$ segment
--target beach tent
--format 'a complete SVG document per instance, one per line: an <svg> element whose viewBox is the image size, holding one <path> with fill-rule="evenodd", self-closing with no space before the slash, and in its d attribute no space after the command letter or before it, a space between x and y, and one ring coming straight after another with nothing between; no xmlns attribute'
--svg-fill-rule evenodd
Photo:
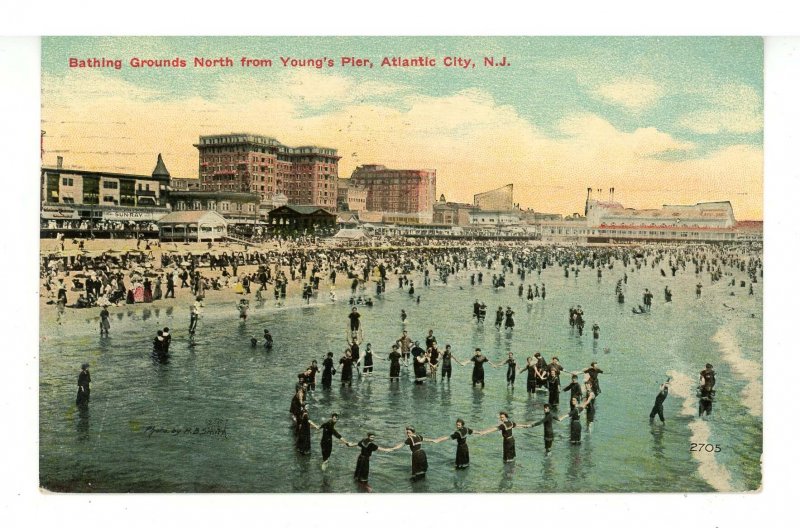
<svg viewBox="0 0 800 528"><path fill-rule="evenodd" d="M369 237L360 229L340 229L333 237L334 239L343 240L363 240Z"/></svg>

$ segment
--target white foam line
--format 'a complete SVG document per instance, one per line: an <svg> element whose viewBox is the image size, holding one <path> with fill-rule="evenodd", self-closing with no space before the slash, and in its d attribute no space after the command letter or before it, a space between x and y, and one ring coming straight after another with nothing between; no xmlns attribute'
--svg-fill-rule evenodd
<svg viewBox="0 0 800 528"><path fill-rule="evenodd" d="M742 402L748 409L751 415L761 417L763 413L763 389L761 380L762 374L761 365L757 362L746 359L742 356L740 347L735 334L725 327L721 327L711 339L719 345L724 360L730 364L735 373L747 382L742 392Z"/></svg>
<svg viewBox="0 0 800 528"><path fill-rule="evenodd" d="M694 416L695 418L689 425L691 433L690 441L699 444L708 444L711 434L710 428L707 422L696 416L698 402L694 394L694 390L696 385L688 375L674 371L666 372L672 379L670 386L670 392L676 396L683 399L681 414L687 416ZM692 455L698 464L698 472L701 478L712 486L716 491L727 492L733 491L731 483L731 476L726 467L718 462L713 452L699 451L693 451Z"/></svg>

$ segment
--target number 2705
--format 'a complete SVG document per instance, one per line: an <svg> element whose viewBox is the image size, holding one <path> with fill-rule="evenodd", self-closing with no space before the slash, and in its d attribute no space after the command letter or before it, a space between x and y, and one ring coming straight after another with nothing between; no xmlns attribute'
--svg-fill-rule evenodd
<svg viewBox="0 0 800 528"><path fill-rule="evenodd" d="M721 452L721 446L718 444L690 443L690 451L697 452Z"/></svg>

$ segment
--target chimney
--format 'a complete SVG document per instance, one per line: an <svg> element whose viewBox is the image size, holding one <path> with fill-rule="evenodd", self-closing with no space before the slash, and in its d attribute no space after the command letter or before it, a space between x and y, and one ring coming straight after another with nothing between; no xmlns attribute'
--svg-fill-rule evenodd
<svg viewBox="0 0 800 528"><path fill-rule="evenodd" d="M57 156L57 169L62 169L63 167L63 157L61 156Z"/></svg>
<svg viewBox="0 0 800 528"><path fill-rule="evenodd" d="M590 187L588 188L587 189L587 196L585 205L585 209L584 216L588 215L588 203L590 199L592 191L592 188Z"/></svg>

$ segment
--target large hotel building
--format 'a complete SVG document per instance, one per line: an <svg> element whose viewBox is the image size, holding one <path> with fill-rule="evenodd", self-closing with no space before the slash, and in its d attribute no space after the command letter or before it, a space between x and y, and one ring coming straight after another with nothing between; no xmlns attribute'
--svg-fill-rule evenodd
<svg viewBox="0 0 800 528"><path fill-rule="evenodd" d="M337 200L338 157L336 149L313 146L287 147L271 137L242 133L200 136L198 144L193 145L199 150L199 169L200 191L221 191L248 192L258 194L263 202L271 200L275 195L284 194L290 204L312 205L335 211Z"/></svg>
<svg viewBox="0 0 800 528"><path fill-rule="evenodd" d="M433 218L433 206L435 202L436 184L436 171L420 169L407 170L391 169L381 165L364 165L356 168L350 179L351 185L366 190L366 211L383 212L384 221L390 223L431 223Z"/></svg>

